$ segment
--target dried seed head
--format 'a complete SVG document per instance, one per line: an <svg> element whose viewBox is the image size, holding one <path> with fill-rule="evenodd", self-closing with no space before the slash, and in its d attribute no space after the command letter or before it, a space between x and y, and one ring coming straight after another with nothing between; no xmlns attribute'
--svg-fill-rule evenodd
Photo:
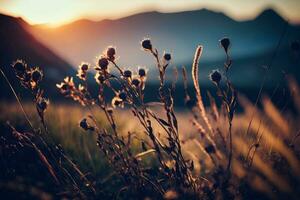
<svg viewBox="0 0 300 200"><path fill-rule="evenodd" d="M42 111L44 112L47 108L49 104L49 100L45 99L46 98L41 98L37 104L38 108Z"/></svg>
<svg viewBox="0 0 300 200"><path fill-rule="evenodd" d="M107 59L108 58L106 58L102 56L98 61L98 66L99 66L101 70L107 70L108 69L108 65L109 63Z"/></svg>
<svg viewBox="0 0 300 200"><path fill-rule="evenodd" d="M82 129L87 130L89 129L89 124L88 126L87 120L88 119L84 118L80 121L79 125Z"/></svg>
<svg viewBox="0 0 300 200"><path fill-rule="evenodd" d="M132 76L132 71L130 70L126 70L123 72L123 76L127 78L131 78Z"/></svg>
<svg viewBox="0 0 300 200"><path fill-rule="evenodd" d="M95 79L98 84L103 84L104 83L106 79L104 75L98 72L97 74L96 72Z"/></svg>
<svg viewBox="0 0 300 200"><path fill-rule="evenodd" d="M107 58L111 61L114 61L115 59L115 57L116 51L114 47L108 47L106 51Z"/></svg>
<svg viewBox="0 0 300 200"><path fill-rule="evenodd" d="M222 47L223 47L226 53L228 52L228 49L230 45L230 41L228 37L224 37L224 38L220 40L220 43Z"/></svg>
<svg viewBox="0 0 300 200"><path fill-rule="evenodd" d="M122 99L121 99L118 97L114 97L112 100L112 107L114 108L118 107L122 107L123 106L123 102Z"/></svg>
<svg viewBox="0 0 300 200"><path fill-rule="evenodd" d="M142 40L141 44L143 48L143 49L148 50L152 50L152 44L150 39L148 38L144 38L146 39Z"/></svg>
<svg viewBox="0 0 300 200"><path fill-rule="evenodd" d="M208 154L212 153L216 153L216 150L214 146L210 144L211 145L206 146L205 149L205 150Z"/></svg>
<svg viewBox="0 0 300 200"><path fill-rule="evenodd" d="M146 75L146 70L143 68L139 68L138 71L139 76L141 77L145 77Z"/></svg>
<svg viewBox="0 0 300 200"><path fill-rule="evenodd" d="M78 86L79 91L83 93L86 93L87 91L86 87L80 84Z"/></svg>
<svg viewBox="0 0 300 200"><path fill-rule="evenodd" d="M79 70L80 69L83 71L87 71L89 68L89 64L87 63L83 63L79 66Z"/></svg>
<svg viewBox="0 0 300 200"><path fill-rule="evenodd" d="M27 66L25 62L21 60L17 60L17 61L13 63L12 67L17 71L15 72L21 73L25 73L25 72L27 68Z"/></svg>
<svg viewBox="0 0 300 200"><path fill-rule="evenodd" d="M300 50L300 45L299 41L294 41L291 43L291 47L292 51L297 52L299 52Z"/></svg>
<svg viewBox="0 0 300 200"><path fill-rule="evenodd" d="M171 54L169 53L164 53L163 57L165 61L170 61L171 59Z"/></svg>
<svg viewBox="0 0 300 200"><path fill-rule="evenodd" d="M126 92L123 91L119 93L118 96L122 101L126 101L127 97L127 96Z"/></svg>
<svg viewBox="0 0 300 200"><path fill-rule="evenodd" d="M139 87L141 82L140 81L138 78L134 78L131 82L133 86L138 87Z"/></svg>
<svg viewBox="0 0 300 200"><path fill-rule="evenodd" d="M59 83L61 84L56 84L56 85L60 90L61 93L65 94L69 93L73 88L74 90L75 85L73 81L73 77L65 77L64 80L64 82Z"/></svg>
<svg viewBox="0 0 300 200"><path fill-rule="evenodd" d="M41 70L37 68L33 70L31 74L31 77L34 82L39 83L37 82L41 81L43 75Z"/></svg>
<svg viewBox="0 0 300 200"><path fill-rule="evenodd" d="M212 81L217 84L219 84L220 80L221 82L222 77L221 73L217 70L213 70L211 74L210 73L210 77L211 81Z"/></svg>
<svg viewBox="0 0 300 200"><path fill-rule="evenodd" d="M63 83L60 88L61 89L65 91L69 89L69 85L65 83Z"/></svg>

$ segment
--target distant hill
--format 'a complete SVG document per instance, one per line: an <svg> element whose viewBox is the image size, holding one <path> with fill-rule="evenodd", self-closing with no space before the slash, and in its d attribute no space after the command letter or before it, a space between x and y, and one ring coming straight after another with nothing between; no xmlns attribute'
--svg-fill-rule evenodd
<svg viewBox="0 0 300 200"><path fill-rule="evenodd" d="M31 27L30 31L45 44L72 63L76 65L82 61L95 62L95 57L101 53L107 45L116 45L120 58L119 62L126 67L133 67L140 65L152 66L153 59L140 50L140 40L144 37L149 37L153 40L153 44L162 51L164 50L172 52L174 58L173 63L177 65L186 65L188 68L192 60L195 48L199 44L204 44L204 51L201 63L205 66L204 70L208 71L207 65L215 63L222 64L222 59L224 59L224 52L220 47L218 41L222 37L226 36L230 37L232 42L231 54L236 63L240 64L239 68L241 69L245 66L252 66L252 69L247 69L249 75L258 78L254 71L258 71L262 67L255 64L255 60L260 60L259 64L269 64L268 57L271 56L281 36L287 27L286 33L283 39L279 49L285 56L289 56L289 45L291 41L300 39L300 30L299 26L287 25L287 22L275 11L271 9L265 10L255 18L251 20L238 22L221 13L212 11L205 9L200 10L172 13L166 13L152 12L137 14L115 20L104 20L97 22L84 19L56 28L47 28L44 26L37 26ZM250 85L255 80L251 79L241 80L246 84ZM251 63L246 63L241 61L248 61L252 58ZM292 69L295 66L284 66Z"/></svg>
<svg viewBox="0 0 300 200"><path fill-rule="evenodd" d="M56 91L55 87L55 83L63 79L63 77L71 73L74 73L74 70L69 63L65 62L62 58L58 56L37 40L26 30L29 25L24 21L20 18L16 18L0 14L0 65L2 69L3 69L14 86L18 86L12 70L10 66L14 61L18 59L22 59L26 61L30 66L40 66L44 70L45 74L45 79L44 83L48 91L52 92ZM1 92L0 97L9 96L10 92L8 90L4 90L5 92ZM7 84L3 82L3 77L1 77L1 90L3 91L3 87L7 89Z"/></svg>

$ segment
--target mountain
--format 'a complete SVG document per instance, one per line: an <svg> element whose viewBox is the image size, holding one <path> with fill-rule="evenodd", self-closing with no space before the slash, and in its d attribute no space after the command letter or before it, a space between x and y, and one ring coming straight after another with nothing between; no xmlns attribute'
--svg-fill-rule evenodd
<svg viewBox="0 0 300 200"><path fill-rule="evenodd" d="M85 61L95 63L97 56L109 45L113 45L117 47L118 61L122 66L135 68L138 65L153 67L153 58L142 51L139 42L145 37L150 37L155 47L162 51L166 50L173 54L173 63L177 65L185 65L190 66L196 46L200 44L204 45L204 50L201 62L206 66L212 63L216 63L223 64L224 56L224 51L219 45L219 39L225 36L229 37L232 42L230 53L235 63L240 63L239 69L243 68L244 64L250 65L241 61L255 59L251 62L255 65L255 60L266 60L266 65L269 62L267 58L263 59L266 55L271 56L282 34L284 34L279 50L286 56L290 53L289 48L290 42L300 39L300 30L299 26L291 25L286 22L277 12L271 9L266 9L254 19L246 21L235 21L224 14L219 12L215 12L205 9L200 10L171 13L150 12L138 14L114 20L104 20L97 22L84 19L65 25L55 28L48 28L44 26L37 26L31 27L30 31L45 44L55 51L74 65L78 65L80 62ZM252 77L256 77L255 71L259 70L262 66L255 66L255 70L248 70ZM253 80L247 78L247 85L251 84ZM291 68L294 66L287 66Z"/></svg>
<svg viewBox="0 0 300 200"><path fill-rule="evenodd" d="M256 18L250 21L238 22L233 20L222 13L213 12L205 9L194 11L190 11L175 13L167 13L151 12L138 14L116 20L105 20L97 22L86 20L79 20L69 24L56 28L42 28L36 27L32 29L33 33L44 42L64 56L75 65L83 59L91 61L108 45L116 45L123 64L143 64L143 60L146 56L140 50L140 46L139 41L144 37L151 37L155 46L162 50L165 50L173 52L177 61L184 62L189 61L193 54L195 46L200 43L205 46L205 52L204 57L208 60L220 58L223 52L218 45L218 40L226 35L231 38L233 42L232 55L240 57L255 52L262 52L273 48L276 44L285 26L285 20L278 15L274 10L269 9L264 11ZM289 39L293 39L295 35L299 36L299 27L290 26L289 35Z"/></svg>
<svg viewBox="0 0 300 200"><path fill-rule="evenodd" d="M43 44L42 44L33 36L26 30L30 26L24 21L20 18L16 18L9 16L0 14L0 41L1 39L0 48L0 65L9 79L12 83L14 87L18 87L18 82L17 84L12 70L10 66L14 61L18 59L22 59L27 62L29 66L38 66L42 68L44 72L45 78L44 83L48 88L46 89L50 92L56 91L55 87L55 83L63 79L67 75L74 72L74 70L69 63L68 63L54 53ZM1 80L1 90L8 91L3 89L8 89L7 84L3 80L3 76L0 80ZM1 91L0 97L7 96L10 92L5 93Z"/></svg>

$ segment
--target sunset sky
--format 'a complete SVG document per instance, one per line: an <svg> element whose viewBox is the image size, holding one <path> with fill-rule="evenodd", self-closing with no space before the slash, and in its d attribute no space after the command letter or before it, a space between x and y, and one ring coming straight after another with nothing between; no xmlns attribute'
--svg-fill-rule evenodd
<svg viewBox="0 0 300 200"><path fill-rule="evenodd" d="M205 8L223 12L232 17L238 20L242 20L255 17L261 10L267 7L271 7L275 9L283 16L288 19L293 23L300 23L300 0L208 0L126 0L47 0L0 0L0 12L3 13L22 17L30 23L33 24L48 23L54 25L58 25L70 22L80 18L86 18L94 20L100 20L106 18L114 19L140 12L157 10L163 12L172 12Z"/></svg>

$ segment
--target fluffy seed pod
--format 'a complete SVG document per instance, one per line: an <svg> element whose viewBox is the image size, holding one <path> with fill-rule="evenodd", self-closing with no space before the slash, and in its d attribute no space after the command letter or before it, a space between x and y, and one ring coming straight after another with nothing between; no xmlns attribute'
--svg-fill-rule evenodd
<svg viewBox="0 0 300 200"><path fill-rule="evenodd" d="M98 66L99 66L101 70L107 70L108 69L108 65L109 63L107 59L108 58L102 57L98 60Z"/></svg>
<svg viewBox="0 0 300 200"><path fill-rule="evenodd" d="M78 90L83 93L86 93L87 91L86 87L80 84L78 86Z"/></svg>
<svg viewBox="0 0 300 200"><path fill-rule="evenodd" d="M31 78L34 82L39 83L37 82L41 81L43 75L41 71L37 68L31 73Z"/></svg>
<svg viewBox="0 0 300 200"><path fill-rule="evenodd" d="M113 98L111 103L113 108L120 107L122 107L124 103L123 103L122 99L118 98L119 97L115 97Z"/></svg>
<svg viewBox="0 0 300 200"><path fill-rule="evenodd" d="M152 44L150 39L149 38L145 38L147 39L142 40L141 44L143 48L143 49L148 50L152 50Z"/></svg>
<svg viewBox="0 0 300 200"><path fill-rule="evenodd" d="M171 54L169 53L164 53L163 57L165 61L170 61L171 59Z"/></svg>
<svg viewBox="0 0 300 200"><path fill-rule="evenodd" d="M114 61L115 57L116 51L114 47L108 47L106 51L107 58L112 61Z"/></svg>
<svg viewBox="0 0 300 200"><path fill-rule="evenodd" d="M87 119L85 118L81 120L79 124L80 127L85 130L88 130L88 126L89 128L87 121Z"/></svg>
<svg viewBox="0 0 300 200"><path fill-rule="evenodd" d="M125 76L123 77L130 78L132 77L132 71L130 70L125 70L123 74Z"/></svg>
<svg viewBox="0 0 300 200"><path fill-rule="evenodd" d="M26 63L21 60L17 60L12 66L16 71L16 72L21 73L25 73L25 72L27 68L27 67Z"/></svg>
<svg viewBox="0 0 300 200"><path fill-rule="evenodd" d="M140 81L138 78L134 78L131 82L133 86L138 87L139 87L141 82Z"/></svg>
<svg viewBox="0 0 300 200"><path fill-rule="evenodd" d="M100 73L96 73L95 78L95 79L98 84L103 84L104 83L106 79L104 75Z"/></svg>
<svg viewBox="0 0 300 200"><path fill-rule="evenodd" d="M139 76L141 77L145 77L146 75L146 70L143 68L139 68L138 71Z"/></svg>
<svg viewBox="0 0 300 200"><path fill-rule="evenodd" d="M80 65L80 69L83 71L87 71L89 68L89 64L85 63L83 63Z"/></svg>
<svg viewBox="0 0 300 200"><path fill-rule="evenodd" d="M61 85L60 89L64 90L65 91L69 89L70 88L69 85L64 83L64 84Z"/></svg>
<svg viewBox="0 0 300 200"><path fill-rule="evenodd" d="M47 108L49 103L49 100L45 99L46 98L41 98L37 104L38 108L42 111L44 112Z"/></svg>
<svg viewBox="0 0 300 200"><path fill-rule="evenodd" d="M79 126L86 131L88 130L93 131L95 130L95 127L92 126L88 123L86 118L82 119L79 123Z"/></svg>
<svg viewBox="0 0 300 200"><path fill-rule="evenodd" d="M211 81L212 81L217 84L219 84L220 80L221 82L222 77L221 73L217 70L213 70L211 74L210 73L210 77Z"/></svg>

